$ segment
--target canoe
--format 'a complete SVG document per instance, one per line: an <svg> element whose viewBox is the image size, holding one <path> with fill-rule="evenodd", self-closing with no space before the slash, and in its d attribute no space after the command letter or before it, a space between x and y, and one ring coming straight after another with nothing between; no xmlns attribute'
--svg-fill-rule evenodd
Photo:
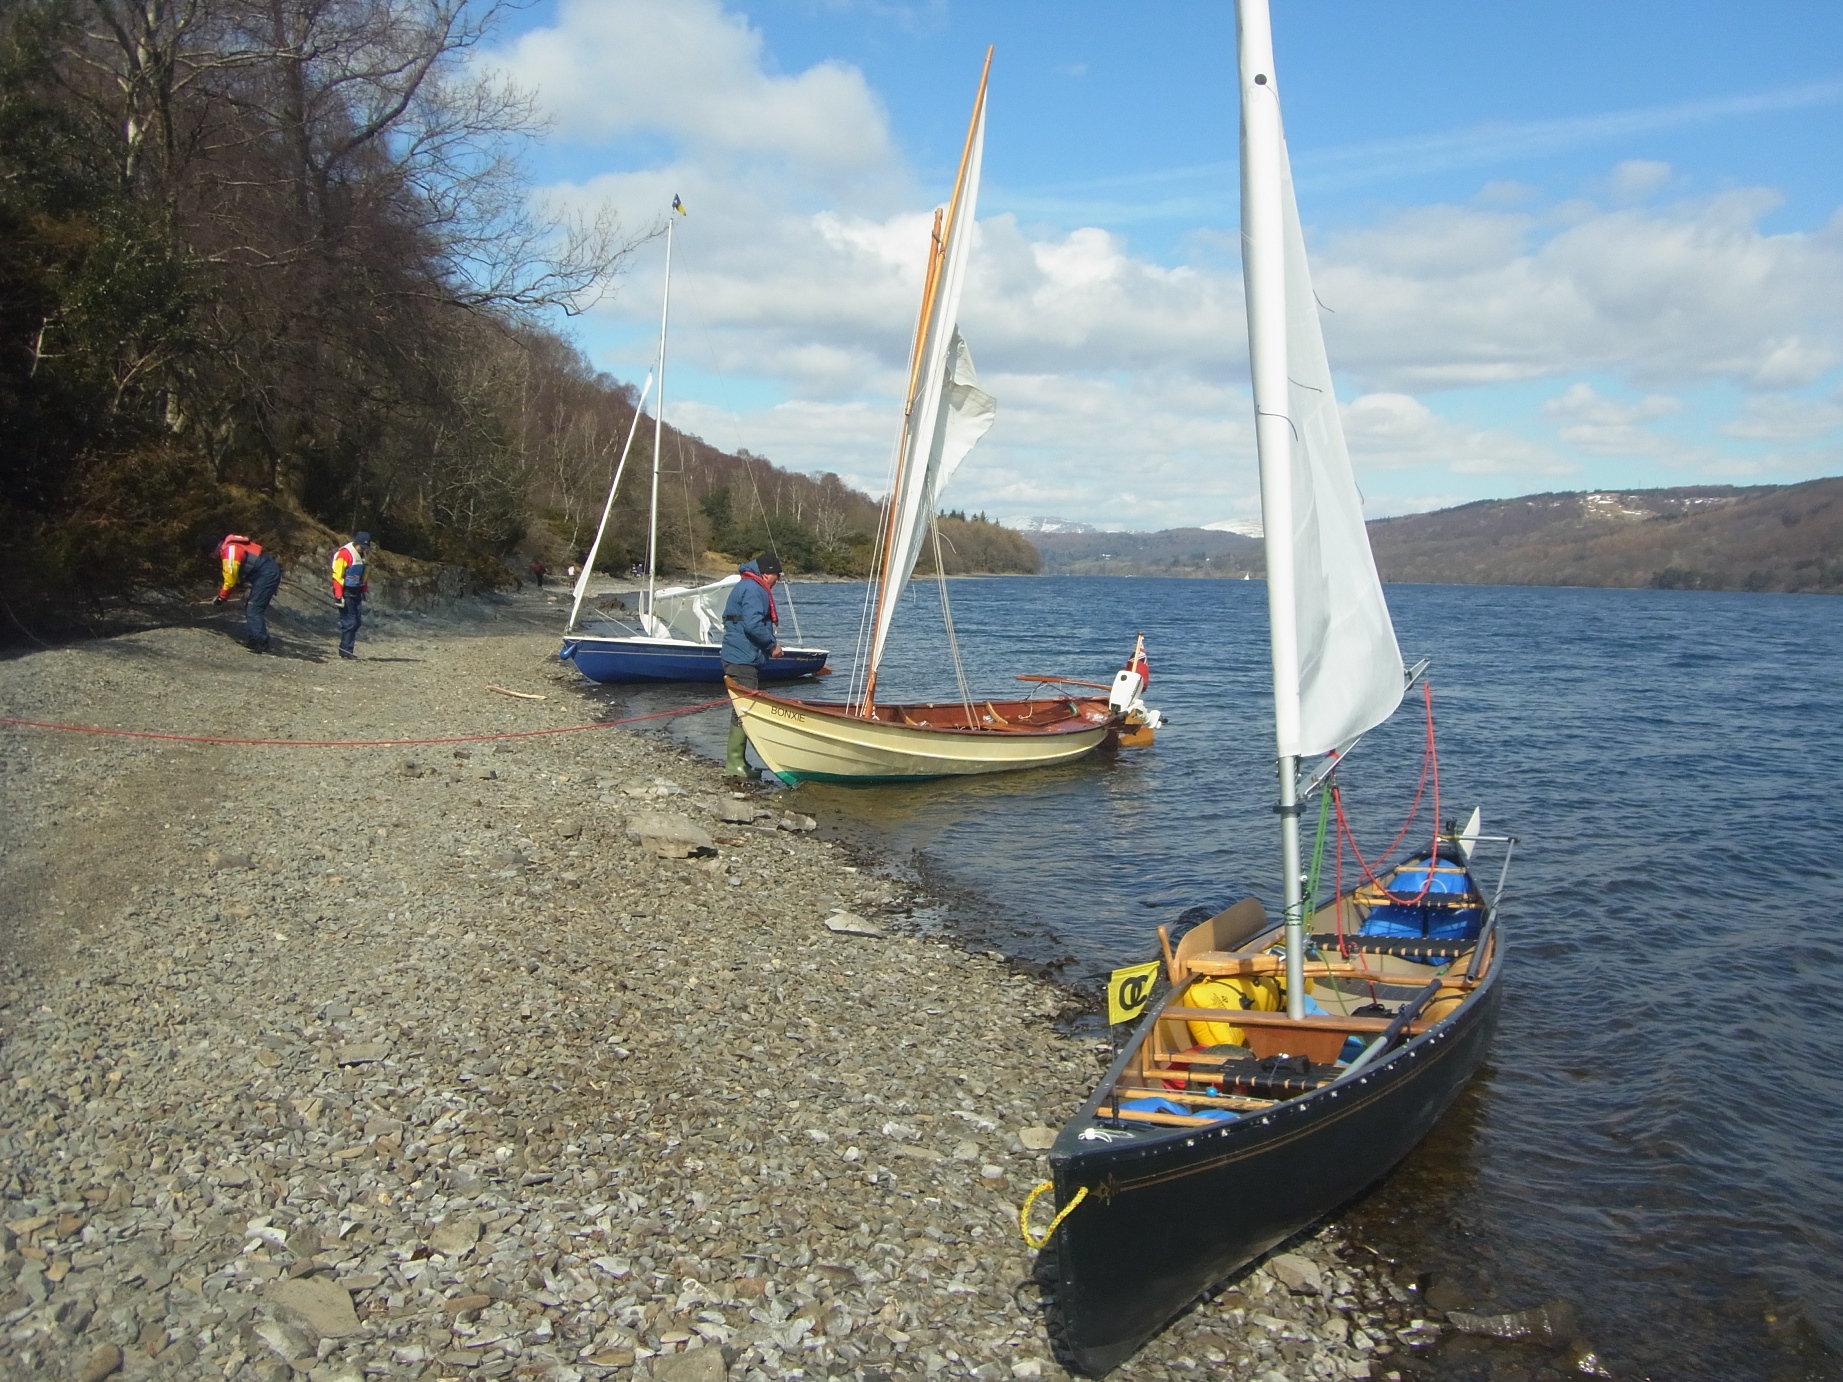
<svg viewBox="0 0 1843 1382"><path fill-rule="evenodd" d="M597 683L621 683L665 681L719 683L724 679L719 644L644 635L614 637L578 634L566 636L559 658L573 663L586 678ZM820 675L830 655L826 649L784 648L781 656L771 659L758 673L765 680L782 681Z"/></svg>
<svg viewBox="0 0 1843 1382"><path fill-rule="evenodd" d="M1496 923L1470 872L1465 839L1440 845L1441 890L1415 909L1453 923L1409 928L1373 883L1313 913L1314 955L1305 968L1319 1014L1290 1020L1285 1012L1190 1006L1190 990L1208 980L1284 983L1283 932L1248 898L1187 933L1168 961L1169 992L1149 1012L1080 1112L1064 1126L1049 1153L1056 1205L1074 1205L1038 1261L1052 1341L1066 1366L1095 1376L1110 1371L1204 1293L1379 1180L1425 1136L1480 1066L1501 1004ZM1428 862L1426 852L1381 876L1401 892L1418 890ZM1198 1048L1192 1023L1234 1024L1241 1042Z"/></svg>
<svg viewBox="0 0 1843 1382"><path fill-rule="evenodd" d="M789 785L804 781L863 782L924 779L1023 770L1074 761L1118 737L1123 721L1104 698L974 701L972 721L962 703L883 704L868 719L843 703L796 699L747 689L728 681L731 701L753 746L771 772Z"/></svg>

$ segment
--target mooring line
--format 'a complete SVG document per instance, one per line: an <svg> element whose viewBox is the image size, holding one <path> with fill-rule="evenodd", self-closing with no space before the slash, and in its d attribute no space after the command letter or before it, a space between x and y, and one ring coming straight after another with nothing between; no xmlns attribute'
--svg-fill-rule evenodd
<svg viewBox="0 0 1843 1382"><path fill-rule="evenodd" d="M454 736L367 740L314 740L268 739L191 735L38 721L10 716L0 716L0 724L72 733L141 739L240 746L346 748L399 747L521 739L583 732L704 711L729 704L728 697L681 708L573 726L510 732Z"/></svg>

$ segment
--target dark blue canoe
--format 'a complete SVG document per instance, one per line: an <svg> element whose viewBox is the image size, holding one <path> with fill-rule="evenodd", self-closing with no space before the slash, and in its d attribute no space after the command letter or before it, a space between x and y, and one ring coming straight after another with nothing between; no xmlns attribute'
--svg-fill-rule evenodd
<svg viewBox="0 0 1843 1382"><path fill-rule="evenodd" d="M1456 840L1441 843L1438 871L1452 881L1438 893L1426 887L1427 856L1398 867L1390 880L1421 905L1433 900L1466 914L1462 934L1368 934L1356 922L1371 909L1359 893L1343 900L1347 933L1315 935L1319 970L1364 967L1375 975L1365 980L1318 981L1320 1009L1375 1001L1363 1014L1330 1012L1293 1024L1280 1012L1206 1011L1185 1006L1186 994L1203 976L1258 971L1281 935L1251 898L1202 924L1177 947L1173 988L1152 1008L1080 1113L1063 1128L1049 1156L1057 1206L1077 1203L1037 1261L1052 1343L1068 1368L1098 1377L1119 1365L1188 1305L1247 1264L1353 1198L1393 1168L1429 1131L1483 1062L1502 997L1495 919ZM1198 1019L1240 1023L1251 1051L1193 1046L1185 1028ZM1304 1051L1314 1037L1327 1044L1308 1061L1235 1059ZM1352 1038L1376 1048L1359 1061L1340 1058ZM1173 1100L1193 1116L1172 1115ZM1330 906L1313 920L1338 917Z"/></svg>

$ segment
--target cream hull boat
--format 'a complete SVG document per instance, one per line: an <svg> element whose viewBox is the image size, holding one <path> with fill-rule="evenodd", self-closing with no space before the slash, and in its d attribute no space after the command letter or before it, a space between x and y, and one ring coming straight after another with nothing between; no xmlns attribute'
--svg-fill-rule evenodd
<svg viewBox="0 0 1843 1382"><path fill-rule="evenodd" d="M755 750L773 773L789 785L803 781L861 782L934 778L1024 770L1074 761L1119 735L1121 721L1104 699L975 702L975 725L969 726L961 705L878 705L876 719L865 718L836 703L803 701L751 691L729 682L730 699Z"/></svg>

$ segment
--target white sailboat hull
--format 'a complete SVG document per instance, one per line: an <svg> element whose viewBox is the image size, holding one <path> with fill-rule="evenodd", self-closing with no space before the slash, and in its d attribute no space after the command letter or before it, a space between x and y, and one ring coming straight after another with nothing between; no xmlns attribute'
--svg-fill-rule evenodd
<svg viewBox="0 0 1843 1382"><path fill-rule="evenodd" d="M752 745L768 767L784 782L817 781L854 782L913 780L1014 771L1072 762L1098 749L1119 728L1104 706L1039 727L1010 726L978 730L902 722L895 717L911 711L920 718L932 712L964 718L960 707L884 707L879 713L890 718L866 719L833 707L746 691L730 685L731 700ZM995 711L1009 719L1014 703L999 703Z"/></svg>

